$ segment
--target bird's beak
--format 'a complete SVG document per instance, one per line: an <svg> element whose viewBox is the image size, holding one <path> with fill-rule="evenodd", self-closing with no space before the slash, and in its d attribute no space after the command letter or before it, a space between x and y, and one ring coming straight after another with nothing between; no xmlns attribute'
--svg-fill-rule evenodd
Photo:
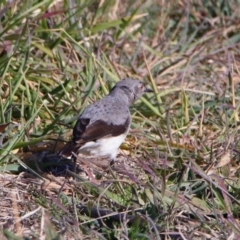
<svg viewBox="0 0 240 240"><path fill-rule="evenodd" d="M148 92L149 93L154 92L152 89L148 88L147 87L144 91L144 92Z"/></svg>

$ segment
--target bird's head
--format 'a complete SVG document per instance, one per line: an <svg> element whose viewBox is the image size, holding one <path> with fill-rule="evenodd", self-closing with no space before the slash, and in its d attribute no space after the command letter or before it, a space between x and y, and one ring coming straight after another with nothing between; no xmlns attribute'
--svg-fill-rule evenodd
<svg viewBox="0 0 240 240"><path fill-rule="evenodd" d="M129 105L130 105L142 96L144 93L149 92L153 92L152 90L147 88L141 81L128 78L120 81L115 85L111 91L112 94L120 94L124 95L121 97L127 97L127 98Z"/></svg>

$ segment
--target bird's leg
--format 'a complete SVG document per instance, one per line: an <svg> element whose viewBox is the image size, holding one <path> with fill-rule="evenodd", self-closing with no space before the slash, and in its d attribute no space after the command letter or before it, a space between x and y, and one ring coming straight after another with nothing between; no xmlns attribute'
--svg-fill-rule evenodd
<svg viewBox="0 0 240 240"><path fill-rule="evenodd" d="M76 175L77 172L76 171L76 161L77 159L75 155L71 155L73 156L71 157L73 161L74 166L73 167L73 171Z"/></svg>
<svg viewBox="0 0 240 240"><path fill-rule="evenodd" d="M115 162L115 159L110 159L110 167L114 167L113 166Z"/></svg>

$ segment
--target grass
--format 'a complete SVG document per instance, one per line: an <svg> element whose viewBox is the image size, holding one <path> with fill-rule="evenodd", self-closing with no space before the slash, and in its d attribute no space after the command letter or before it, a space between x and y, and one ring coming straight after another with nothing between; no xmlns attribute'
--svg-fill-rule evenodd
<svg viewBox="0 0 240 240"><path fill-rule="evenodd" d="M239 1L193 1L114 1L71 1L28 1L0 2L1 29L0 34L0 157L0 207L1 239L238 239L240 235L239 198L239 109L240 105L239 84ZM73 162L65 160L59 161L56 154L66 141L71 138L71 130L77 117L87 105L104 96L117 81L125 76L143 80L154 90L154 94L148 94L131 107L133 121L130 133L122 146L115 167L107 172L102 169L96 169L96 180L86 180L79 174L73 173Z"/></svg>

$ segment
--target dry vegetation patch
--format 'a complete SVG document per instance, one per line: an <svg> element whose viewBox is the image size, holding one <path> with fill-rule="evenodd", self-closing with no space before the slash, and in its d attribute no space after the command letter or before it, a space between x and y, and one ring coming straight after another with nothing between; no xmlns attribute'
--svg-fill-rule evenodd
<svg viewBox="0 0 240 240"><path fill-rule="evenodd" d="M240 205L239 158L240 151L239 138L239 114L240 98L239 87L240 56L239 47L240 35L239 0L227 1L173 1L79 1L57 1L49 0L39 1L15 0L0 3L0 149L0 238L5 239L121 239L240 239L239 209ZM56 154L69 138L76 119L87 105L107 94L116 81L126 76L143 80L154 90L154 94L145 96L131 108L133 119L130 134L122 146L117 161L113 167L106 169L78 162L76 170L72 160L60 159ZM83 174L81 170L90 168L93 173Z"/></svg>

